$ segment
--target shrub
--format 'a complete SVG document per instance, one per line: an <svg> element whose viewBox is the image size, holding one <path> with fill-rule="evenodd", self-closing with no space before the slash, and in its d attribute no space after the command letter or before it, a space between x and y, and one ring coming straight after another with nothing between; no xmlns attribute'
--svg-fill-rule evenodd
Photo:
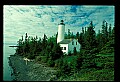
<svg viewBox="0 0 120 82"><path fill-rule="evenodd" d="M72 55L71 51L69 51L68 54L70 57Z"/></svg>
<svg viewBox="0 0 120 82"><path fill-rule="evenodd" d="M64 59L63 64L60 69L60 70L66 74L70 73L71 69L69 65L68 64L67 60L65 60Z"/></svg>
<svg viewBox="0 0 120 82"><path fill-rule="evenodd" d="M41 61L41 57L40 56L36 56L35 60L37 61Z"/></svg>
<svg viewBox="0 0 120 82"><path fill-rule="evenodd" d="M89 68L96 67L95 60L95 54L89 54L91 53L87 54L84 54L84 56L82 56L82 68Z"/></svg>
<svg viewBox="0 0 120 82"><path fill-rule="evenodd" d="M63 59L61 58L56 60L55 61L55 67L61 68L61 67L63 64Z"/></svg>
<svg viewBox="0 0 120 82"><path fill-rule="evenodd" d="M46 63L47 61L47 57L45 56L41 56L41 62L42 62Z"/></svg>
<svg viewBox="0 0 120 82"><path fill-rule="evenodd" d="M114 67L114 62L108 62L104 64L104 68L107 69L115 68Z"/></svg>
<svg viewBox="0 0 120 82"><path fill-rule="evenodd" d="M98 81L108 81L112 80L110 81L114 80L114 71L106 69L101 69L103 70L97 70L93 72L91 72L92 77L93 75L92 79L94 79Z"/></svg>
<svg viewBox="0 0 120 82"><path fill-rule="evenodd" d="M94 49L90 50L90 53L93 54L98 53L99 52L98 48L92 48Z"/></svg>
<svg viewBox="0 0 120 82"><path fill-rule="evenodd" d="M53 67L55 65L54 61L49 59L47 62L48 66Z"/></svg>
<svg viewBox="0 0 120 82"><path fill-rule="evenodd" d="M35 59L35 58L34 54L27 53L27 58L30 59Z"/></svg>

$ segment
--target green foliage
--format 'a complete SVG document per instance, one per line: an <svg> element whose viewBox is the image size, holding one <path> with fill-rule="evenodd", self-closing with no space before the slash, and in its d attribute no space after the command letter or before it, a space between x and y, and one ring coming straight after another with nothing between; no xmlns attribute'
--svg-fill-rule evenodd
<svg viewBox="0 0 120 82"><path fill-rule="evenodd" d="M105 21L103 21L102 28L102 30L99 30L97 34L96 33L94 30L93 22L91 21L88 27L82 27L82 31L81 33L77 32L76 35L68 29L68 33L65 33L65 39L76 38L81 45L80 53L79 51L78 53L74 47L74 53L68 52L68 56L64 56L59 44L57 44L57 34L49 38L44 34L44 37L42 38L28 36L27 32L24 39L22 35L22 38L20 39L19 40L17 45L20 46L16 48L16 54L26 57L29 59L34 59L38 62L43 62L48 64L48 66L55 67L59 70L57 75L60 76L62 76L61 79L64 78L69 78L69 76L75 76L70 78L75 79L76 79L75 77L80 74L80 78L79 76L78 79L85 80L98 80L96 81L105 80L113 80L113 76L114 76L113 72L114 64L114 48L115 28L114 26L112 30L111 23L108 29L108 23ZM80 73L78 74L75 73L79 71L77 70L80 70ZM110 71L108 74L108 70ZM98 68L100 69L97 69Z"/></svg>
<svg viewBox="0 0 120 82"><path fill-rule="evenodd" d="M56 60L55 61L55 67L58 67L60 69L63 64L63 61L62 57Z"/></svg>
<svg viewBox="0 0 120 82"><path fill-rule="evenodd" d="M85 35L82 33L80 33L80 35L78 39L78 42L81 44L82 48L82 50L85 46Z"/></svg>
<svg viewBox="0 0 120 82"><path fill-rule="evenodd" d="M58 45L60 44L55 44L53 48L51 53L50 54L51 59L54 60L58 59L59 58L63 55L63 53L60 46Z"/></svg>
<svg viewBox="0 0 120 82"><path fill-rule="evenodd" d="M35 55L33 54L27 53L27 58L30 59L35 59Z"/></svg>
<svg viewBox="0 0 120 82"><path fill-rule="evenodd" d="M57 67L61 70L59 71L60 73L58 74L64 75L62 74L67 75L71 75L75 73L75 71L76 73L79 68L80 68L81 64L81 60L77 57L79 56L65 56L65 57L58 59L55 61L55 67Z"/></svg>
<svg viewBox="0 0 120 82"><path fill-rule="evenodd" d="M104 65L105 70L106 69L110 69L114 68L114 62L106 62Z"/></svg>
<svg viewBox="0 0 120 82"><path fill-rule="evenodd" d="M36 56L35 60L36 62L41 61L41 57L40 56Z"/></svg>
<svg viewBox="0 0 120 82"><path fill-rule="evenodd" d="M42 62L46 63L48 59L46 56L41 56L41 62Z"/></svg>
<svg viewBox="0 0 120 82"><path fill-rule="evenodd" d="M97 54L91 54L90 51L86 50L85 50L82 55L82 68L88 68L95 67L96 66L95 61L95 55Z"/></svg>
<svg viewBox="0 0 120 82"><path fill-rule="evenodd" d="M110 69L114 68L114 55L110 54L101 54L97 55L97 58L95 60L95 61L97 65L95 65L101 69Z"/></svg>
<svg viewBox="0 0 120 82"><path fill-rule="evenodd" d="M93 54L99 53L99 52L98 48L92 48L94 49L90 50L90 53Z"/></svg>
<svg viewBox="0 0 120 82"><path fill-rule="evenodd" d="M68 54L70 57L72 55L71 51L69 51Z"/></svg>
<svg viewBox="0 0 120 82"><path fill-rule="evenodd" d="M35 37L28 36L28 35L26 32L25 40L23 40L23 36L22 35L22 39L19 39L18 44L19 47L16 49L16 54L19 54L23 56L27 57L31 59L35 59L35 56L42 55L40 56L44 56L42 60L43 62L47 62L47 59L50 58L52 59L50 60L54 60L57 59L61 57L62 54L63 56L63 54L60 48L59 44L56 44L56 38L54 37L53 36L48 39L47 38L47 37L44 33L44 38L43 36L42 41L40 37L38 41L38 37L37 36Z"/></svg>
<svg viewBox="0 0 120 82"><path fill-rule="evenodd" d="M73 52L74 56L75 55L77 54L76 47L74 47Z"/></svg>
<svg viewBox="0 0 120 82"><path fill-rule="evenodd" d="M54 67L55 64L53 60L48 60L47 62L48 66L53 67Z"/></svg>
<svg viewBox="0 0 120 82"><path fill-rule="evenodd" d="M96 44L95 33L92 21L91 22L86 32L85 33L85 39L84 37L85 41L85 49L90 50L93 48L95 48Z"/></svg>
<svg viewBox="0 0 120 82"><path fill-rule="evenodd" d="M104 53L102 54L106 53L110 53L114 52L114 40L110 40L110 41L106 43L104 47L101 49L100 53Z"/></svg>

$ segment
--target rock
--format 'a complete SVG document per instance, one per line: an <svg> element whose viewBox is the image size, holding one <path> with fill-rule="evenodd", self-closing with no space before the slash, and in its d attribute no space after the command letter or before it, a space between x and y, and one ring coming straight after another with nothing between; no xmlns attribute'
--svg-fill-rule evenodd
<svg viewBox="0 0 120 82"><path fill-rule="evenodd" d="M11 76L13 76L13 73L11 73Z"/></svg>
<svg viewBox="0 0 120 82"><path fill-rule="evenodd" d="M23 81L21 80L26 81L50 81L56 79L56 77L52 68L45 66L44 65L33 62L29 62L28 66L27 64L26 66L24 60L19 59L22 57L16 56L12 56L11 58L10 56L11 64L11 65L13 69L13 74L10 74L15 76L15 79L13 80L18 81Z"/></svg>

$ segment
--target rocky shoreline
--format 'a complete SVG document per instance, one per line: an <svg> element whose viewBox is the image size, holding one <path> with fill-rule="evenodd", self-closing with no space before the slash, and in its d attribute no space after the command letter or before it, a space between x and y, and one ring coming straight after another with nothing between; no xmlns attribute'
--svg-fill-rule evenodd
<svg viewBox="0 0 120 82"><path fill-rule="evenodd" d="M31 61L27 62L27 66L26 63L26 62L27 61L23 60L23 57L16 55L11 55L9 58L9 64L12 68L13 69L13 73L10 75L14 77L13 81L46 81L57 80L56 73L57 71L53 68L44 66L43 64L37 63L35 61Z"/></svg>

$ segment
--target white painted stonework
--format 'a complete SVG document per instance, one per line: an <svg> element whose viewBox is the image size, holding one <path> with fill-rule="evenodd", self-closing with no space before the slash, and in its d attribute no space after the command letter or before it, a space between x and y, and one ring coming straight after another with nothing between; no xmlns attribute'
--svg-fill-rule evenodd
<svg viewBox="0 0 120 82"><path fill-rule="evenodd" d="M81 47L80 43L75 39L73 39L70 43L66 44L60 44L60 46L62 49L63 53L68 54L69 52L73 53L74 51L74 47L76 47L76 51L79 52ZM66 47L66 48L65 49L65 47Z"/></svg>
<svg viewBox="0 0 120 82"><path fill-rule="evenodd" d="M75 46L77 52L79 52L81 47L81 46L77 39L64 39L65 29L65 25L63 20L61 20L61 22L58 26L58 30L57 43L59 43L61 48L62 48L63 53L68 54L69 52L73 53L74 49Z"/></svg>
<svg viewBox="0 0 120 82"><path fill-rule="evenodd" d="M72 41L68 44L68 51L71 51L72 54L74 50L74 47L76 47L76 51L79 52L80 50L81 45L80 44L76 39L72 39L74 40ZM72 43L73 43L73 44L72 45Z"/></svg>
<svg viewBox="0 0 120 82"><path fill-rule="evenodd" d="M62 49L63 53L69 54L68 53L68 44L60 44L60 46ZM66 46L66 50L64 49Z"/></svg>
<svg viewBox="0 0 120 82"><path fill-rule="evenodd" d="M63 24L59 24L58 27L58 32L57 43L63 40L64 38L65 29L65 25Z"/></svg>

